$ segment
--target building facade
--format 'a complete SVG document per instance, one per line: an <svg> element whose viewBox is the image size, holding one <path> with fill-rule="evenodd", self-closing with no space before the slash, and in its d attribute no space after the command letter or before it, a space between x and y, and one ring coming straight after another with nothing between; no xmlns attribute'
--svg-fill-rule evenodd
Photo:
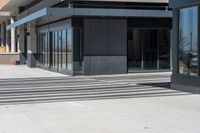
<svg viewBox="0 0 200 133"><path fill-rule="evenodd" d="M16 38L18 46L21 64L25 63L30 67L38 67L49 70L66 74L75 75L87 75L110 74L122 74L130 72L163 71L169 71L171 68L171 40L172 18L172 12L168 7L168 1L162 0L139 0L141 1L133 0L108 0L104 1L100 0L93 1L79 0L66 1L62 0L34 0L22 7L20 6L16 21L7 25L7 31L14 29L17 33Z"/></svg>
<svg viewBox="0 0 200 133"><path fill-rule="evenodd" d="M199 20L200 16L198 15L200 14L199 9L200 1L198 0L171 0L170 5L173 9L174 14L173 23L173 67L172 84L172 88L183 90L186 90L195 93L200 93L200 70L199 66L200 52L199 46L200 41L198 35L199 37L199 29L200 25Z"/></svg>
<svg viewBox="0 0 200 133"><path fill-rule="evenodd" d="M18 31L13 28L9 30L6 30L6 26L10 24L14 23L15 19L15 17L10 14L12 13L8 10L2 10L5 4L8 4L6 0L5 2L4 0L0 2L0 64L9 64L13 62L11 61L19 60L20 58L18 52L18 45L16 39L16 32Z"/></svg>

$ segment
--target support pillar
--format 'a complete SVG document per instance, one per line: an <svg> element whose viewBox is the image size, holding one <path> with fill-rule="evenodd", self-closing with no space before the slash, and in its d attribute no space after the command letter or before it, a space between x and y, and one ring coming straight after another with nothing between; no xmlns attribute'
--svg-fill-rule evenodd
<svg viewBox="0 0 200 133"><path fill-rule="evenodd" d="M6 30L6 53L12 52L11 51L11 31L10 30ZM7 22L6 20L6 25L9 25L10 23L9 19Z"/></svg>
<svg viewBox="0 0 200 133"><path fill-rule="evenodd" d="M1 25L3 24L0 24L0 46L2 46L2 40L1 29Z"/></svg>
<svg viewBox="0 0 200 133"><path fill-rule="evenodd" d="M6 30L6 26L4 21L1 25L1 45L4 46L5 46L6 42L6 34L5 36Z"/></svg>
<svg viewBox="0 0 200 133"><path fill-rule="evenodd" d="M26 64L27 54L26 50L27 52L27 50L25 46L25 32L24 25L21 26L20 25L18 29L19 39L18 38L19 48L20 60L20 64Z"/></svg>
<svg viewBox="0 0 200 133"><path fill-rule="evenodd" d="M37 47L37 41L36 28L35 24L27 24L27 31L29 35L28 34L27 41L27 47L28 51L27 56L27 63L28 67L34 68L35 66L36 68L36 63Z"/></svg>
<svg viewBox="0 0 200 133"><path fill-rule="evenodd" d="M16 52L16 41L15 28L11 28L11 51L12 53ZM12 17L11 19L11 24L15 23L14 22L14 20Z"/></svg>

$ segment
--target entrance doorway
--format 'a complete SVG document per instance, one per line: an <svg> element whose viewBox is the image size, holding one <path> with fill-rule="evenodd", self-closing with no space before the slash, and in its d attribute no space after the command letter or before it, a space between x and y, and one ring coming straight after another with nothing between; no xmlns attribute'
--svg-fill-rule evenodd
<svg viewBox="0 0 200 133"><path fill-rule="evenodd" d="M150 70L163 70L170 69L170 52L171 34L171 30L167 29L128 29L128 68L129 72L145 71L145 70L149 71Z"/></svg>

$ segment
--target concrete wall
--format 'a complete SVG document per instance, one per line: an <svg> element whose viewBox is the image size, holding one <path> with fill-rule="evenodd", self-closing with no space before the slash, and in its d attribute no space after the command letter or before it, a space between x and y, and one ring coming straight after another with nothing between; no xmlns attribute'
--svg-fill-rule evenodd
<svg viewBox="0 0 200 133"><path fill-rule="evenodd" d="M84 73L85 75L106 74L120 74L127 73L127 20L123 19L85 19L84 22Z"/></svg>
<svg viewBox="0 0 200 133"><path fill-rule="evenodd" d="M12 61L19 61L20 59L20 55L17 53L1 53L0 56L0 64L12 64Z"/></svg>

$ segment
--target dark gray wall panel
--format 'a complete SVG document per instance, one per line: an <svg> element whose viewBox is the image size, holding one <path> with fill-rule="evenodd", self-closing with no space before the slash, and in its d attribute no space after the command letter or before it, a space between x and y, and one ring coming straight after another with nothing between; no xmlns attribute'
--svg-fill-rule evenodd
<svg viewBox="0 0 200 133"><path fill-rule="evenodd" d="M128 28L167 28L172 29L172 18L128 18Z"/></svg>
<svg viewBox="0 0 200 133"><path fill-rule="evenodd" d="M85 56L84 59L84 75L94 75L111 74L123 74L127 73L127 57L125 56Z"/></svg>
<svg viewBox="0 0 200 133"><path fill-rule="evenodd" d="M108 21L104 20L90 19L86 19L84 22L84 54L87 55L102 55L106 53L108 53L109 32L108 25Z"/></svg>
<svg viewBox="0 0 200 133"><path fill-rule="evenodd" d="M191 92L192 93L196 93L200 94L200 77L195 77L186 75L174 74L171 78L172 82L171 85L172 83L172 88L175 89L183 91Z"/></svg>
<svg viewBox="0 0 200 133"><path fill-rule="evenodd" d="M54 23L51 24L38 27L37 28L37 32L41 32L42 33L52 31L63 30L64 29L71 28L71 19L66 19L68 20L65 20Z"/></svg>
<svg viewBox="0 0 200 133"><path fill-rule="evenodd" d="M109 26L107 21L101 20L92 20L90 24L90 33L91 31L90 38L91 43L90 48L89 54L90 53L92 55L100 55L104 53L108 53L109 45L108 47L109 43Z"/></svg>
<svg viewBox="0 0 200 133"><path fill-rule="evenodd" d="M88 56L90 55L93 56L101 56L126 55L127 45L127 21L122 19L85 19L84 22L84 54Z"/></svg>
<svg viewBox="0 0 200 133"><path fill-rule="evenodd" d="M84 27L83 31L84 29L83 34L84 34L83 37L84 49L84 53L85 55L90 53L90 47L91 43L90 38L91 34L90 29L90 24L89 20L84 20Z"/></svg>
<svg viewBox="0 0 200 133"><path fill-rule="evenodd" d="M109 51L110 55L127 55L127 21L125 20L110 20L109 25L110 32L109 35Z"/></svg>
<svg viewBox="0 0 200 133"><path fill-rule="evenodd" d="M190 6L196 4L200 4L200 0L170 0L170 7L173 8L178 8L186 6Z"/></svg>
<svg viewBox="0 0 200 133"><path fill-rule="evenodd" d="M114 74L120 74L127 73L127 20L123 19L85 19L84 22L84 73L85 75Z"/></svg>

